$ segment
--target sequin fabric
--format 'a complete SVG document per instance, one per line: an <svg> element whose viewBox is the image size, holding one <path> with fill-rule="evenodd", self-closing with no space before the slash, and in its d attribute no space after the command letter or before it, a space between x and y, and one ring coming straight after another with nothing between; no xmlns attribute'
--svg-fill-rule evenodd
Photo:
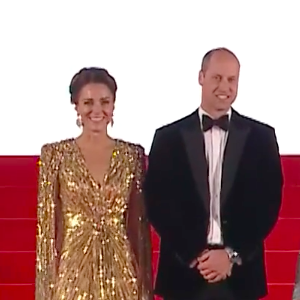
<svg viewBox="0 0 300 300"><path fill-rule="evenodd" d="M300 298L300 254L299 252L297 264L296 273L295 285L293 295L293 300L299 300Z"/></svg>
<svg viewBox="0 0 300 300"><path fill-rule="evenodd" d="M35 300L148 300L153 299L152 284L151 249L149 224L146 219L141 187L145 169L143 148L117 139L111 159L110 167L105 176L102 187L94 180L87 167L84 159L74 139L63 141L43 146L40 159L38 206L36 277L36 287Z"/></svg>

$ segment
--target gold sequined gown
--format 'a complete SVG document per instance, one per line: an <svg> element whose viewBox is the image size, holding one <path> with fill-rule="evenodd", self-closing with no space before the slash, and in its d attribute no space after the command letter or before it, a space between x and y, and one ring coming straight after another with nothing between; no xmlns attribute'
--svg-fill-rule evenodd
<svg viewBox="0 0 300 300"><path fill-rule="evenodd" d="M116 145L111 157L110 167L104 178L104 182L101 186L94 180L87 167L84 159L74 139L64 141L43 146L41 153L40 164L38 200L38 208L36 278L36 289L35 300L42 300L152 300L152 283L151 250L149 226L146 219L141 188L144 172L144 153L142 147L116 139Z"/></svg>

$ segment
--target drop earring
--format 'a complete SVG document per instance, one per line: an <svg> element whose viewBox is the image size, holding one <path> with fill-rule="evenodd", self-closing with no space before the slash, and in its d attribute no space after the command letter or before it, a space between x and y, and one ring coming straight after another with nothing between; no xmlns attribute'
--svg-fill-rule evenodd
<svg viewBox="0 0 300 300"><path fill-rule="evenodd" d="M76 125L80 128L81 128L83 124L82 123L82 119L80 115L78 114L76 122Z"/></svg>
<svg viewBox="0 0 300 300"><path fill-rule="evenodd" d="M114 124L114 122L113 117L112 117L110 122L111 126L112 128Z"/></svg>

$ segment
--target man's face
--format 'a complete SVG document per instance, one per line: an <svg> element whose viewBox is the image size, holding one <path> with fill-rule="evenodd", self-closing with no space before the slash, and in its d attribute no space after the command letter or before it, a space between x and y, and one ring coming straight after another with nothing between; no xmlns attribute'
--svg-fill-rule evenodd
<svg viewBox="0 0 300 300"><path fill-rule="evenodd" d="M238 61L230 54L224 51L220 51L215 53L214 53L207 64L206 68L199 73L199 83L202 87L202 104L204 109L208 110L208 113L214 113L227 112L236 98L238 90L238 86L239 74L240 67Z"/></svg>

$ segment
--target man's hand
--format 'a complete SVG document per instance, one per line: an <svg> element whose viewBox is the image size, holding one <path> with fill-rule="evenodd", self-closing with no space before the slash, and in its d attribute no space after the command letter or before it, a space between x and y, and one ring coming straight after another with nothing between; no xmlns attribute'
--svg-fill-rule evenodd
<svg viewBox="0 0 300 300"><path fill-rule="evenodd" d="M208 282L212 283L220 281L226 279L226 277L231 275L232 265L226 251L222 249L214 250L205 251L200 255L198 259L198 263L197 267L201 274Z"/></svg>
<svg viewBox="0 0 300 300"><path fill-rule="evenodd" d="M197 266L199 262L198 261L199 258L197 258L193 260L190 264L190 268L193 268ZM200 257L206 253L207 253L210 251L206 249L207 250L205 250L201 253L199 257Z"/></svg>

